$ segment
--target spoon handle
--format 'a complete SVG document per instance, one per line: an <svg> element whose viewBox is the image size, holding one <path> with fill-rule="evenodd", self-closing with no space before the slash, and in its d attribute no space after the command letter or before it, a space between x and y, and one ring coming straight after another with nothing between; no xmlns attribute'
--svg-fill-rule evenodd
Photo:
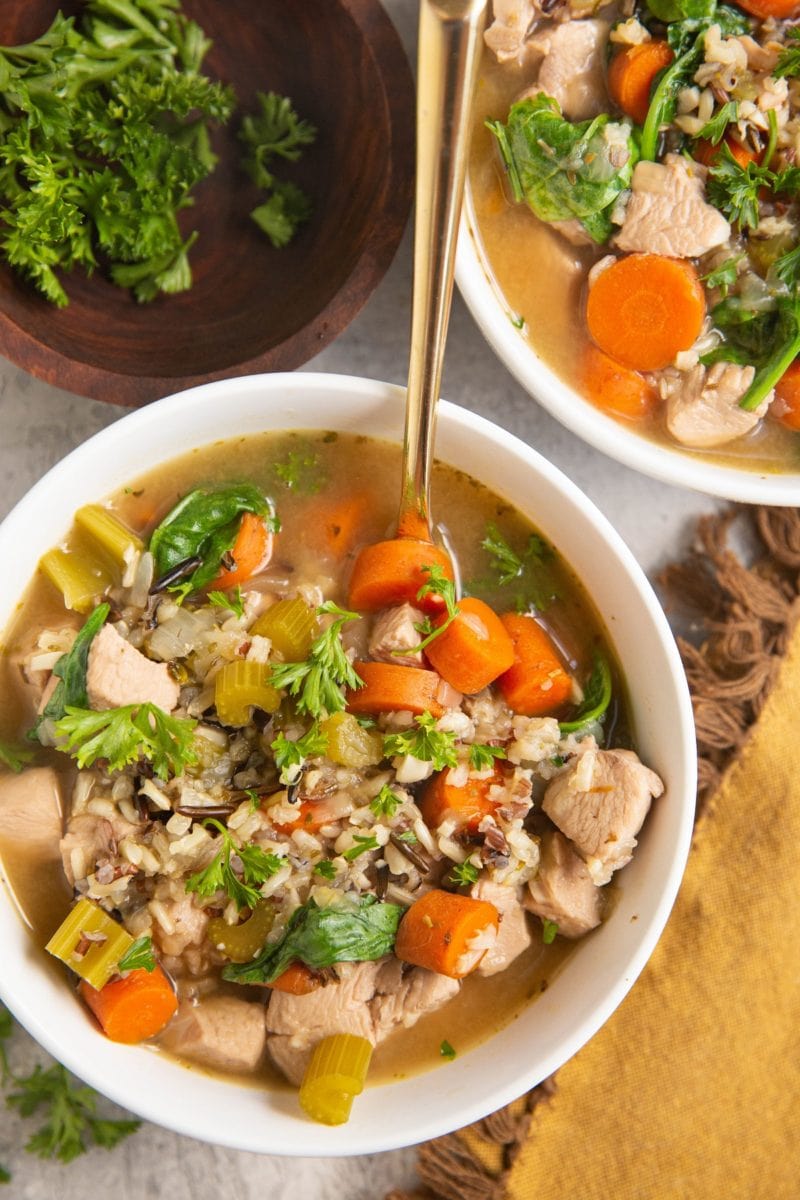
<svg viewBox="0 0 800 1200"><path fill-rule="evenodd" d="M411 334L401 499L398 534L430 539L429 488L436 405L440 388L445 342L452 297L455 252L469 146L470 108L480 57L487 0L421 0L417 77L417 151Z"/></svg>

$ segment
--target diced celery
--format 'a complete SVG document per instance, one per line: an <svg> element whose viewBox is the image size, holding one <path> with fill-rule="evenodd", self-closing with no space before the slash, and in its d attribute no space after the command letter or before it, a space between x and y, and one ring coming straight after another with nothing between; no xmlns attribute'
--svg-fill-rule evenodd
<svg viewBox="0 0 800 1200"><path fill-rule="evenodd" d="M56 548L43 555L39 564L40 569L62 594L66 607L82 613L90 611L115 580L105 564L81 546L69 550Z"/></svg>
<svg viewBox="0 0 800 1200"><path fill-rule="evenodd" d="M100 554L108 560L109 565L123 577L137 554L143 552L144 545L140 538L123 524L113 513L99 505L86 505L77 511L74 518L77 526L84 536Z"/></svg>
<svg viewBox="0 0 800 1200"><path fill-rule="evenodd" d="M365 1038L347 1034L338 1034L321 1039L315 1048L300 1087L299 1100L301 1107L313 1120L330 1125L342 1124L348 1120L354 1097L362 1092L373 1050L371 1043Z"/></svg>
<svg viewBox="0 0 800 1200"><path fill-rule="evenodd" d="M46 945L46 950L61 961L92 987L98 990L104 986L115 972L119 962L133 944L134 940L113 918L95 903L84 898L77 903Z"/></svg>
<svg viewBox="0 0 800 1200"><path fill-rule="evenodd" d="M360 768L379 764L384 757L383 744L383 737L378 731L363 728L352 713L339 712L321 722L320 729L328 738L327 757L336 763L347 767Z"/></svg>
<svg viewBox="0 0 800 1200"><path fill-rule="evenodd" d="M241 659L224 665L215 678L215 703L218 719L226 726L243 726L251 720L251 708L255 707L268 712L276 712L280 704L280 693L269 683L270 669L267 664Z"/></svg>
<svg viewBox="0 0 800 1200"><path fill-rule="evenodd" d="M315 610L299 597L278 601L265 611L251 626L250 632L270 639L273 647L287 662L302 661L306 659L316 630L317 622Z"/></svg>
<svg viewBox="0 0 800 1200"><path fill-rule="evenodd" d="M207 928L207 936L209 941L218 948L233 962L242 963L252 960L263 948L274 921L275 910L273 904L268 900L262 900L256 906L248 919L236 925L230 925L221 917L210 918Z"/></svg>

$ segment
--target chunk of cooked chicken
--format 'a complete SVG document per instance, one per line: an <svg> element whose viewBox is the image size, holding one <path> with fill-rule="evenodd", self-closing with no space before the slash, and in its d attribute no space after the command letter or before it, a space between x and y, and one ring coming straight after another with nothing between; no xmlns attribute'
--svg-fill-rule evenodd
<svg viewBox="0 0 800 1200"><path fill-rule="evenodd" d="M366 1038L375 1046L398 1027L410 1027L423 1015L441 1006L459 991L460 981L418 968L407 968L395 958L386 958L375 962L337 964L339 979L305 996L273 992L267 1013L268 1049L274 1061L292 1083L300 1084L313 1049L322 1038L338 1033L348 1033Z"/></svg>
<svg viewBox="0 0 800 1200"><path fill-rule="evenodd" d="M486 44L500 63L518 60L524 49L528 31L538 12L538 4L527 0L494 0L493 7L494 20L484 35Z"/></svg>
<svg viewBox="0 0 800 1200"><path fill-rule="evenodd" d="M539 870L535 878L528 883L523 902L524 907L544 920L553 921L558 927L558 934L568 938L579 938L600 923L603 909L603 893L593 880L585 863L574 851L565 837L556 830L543 834L540 850L541 854Z"/></svg>
<svg viewBox="0 0 800 1200"><path fill-rule="evenodd" d="M177 705L179 697L179 686L170 674L166 663L154 663L127 641L111 625L104 625L91 642L88 658L86 683L90 707L98 711L149 702L170 713Z"/></svg>
<svg viewBox="0 0 800 1200"><path fill-rule="evenodd" d="M646 161L636 163L632 178L632 190L621 229L615 240L618 249L629 252L653 253L678 258L699 257L715 247L725 244L731 236L731 227L722 214L705 200L705 167L673 154L667 154L664 164Z"/></svg>
<svg viewBox="0 0 800 1200"><path fill-rule="evenodd" d="M586 120L608 110L609 105L605 79L605 53L610 27L608 22L596 19L585 19L568 21L547 29L531 38L529 44L532 50L542 52L544 56L535 87L525 94L532 95L542 92L558 101L564 116L571 121Z"/></svg>
<svg viewBox="0 0 800 1200"><path fill-rule="evenodd" d="M474 898L490 902L498 911L500 919L497 937L481 960L475 972L482 976L491 976L503 970L531 945L532 939L525 910L520 900L521 888L482 879L471 887L470 893Z"/></svg>
<svg viewBox="0 0 800 1200"><path fill-rule="evenodd" d="M604 750L593 748L575 758L547 785L541 807L554 823L572 842L587 864L592 878L597 885L607 883L614 871L627 864L637 843L636 837L650 808L651 799L662 794L664 785L658 775L642 763L634 752L626 750Z"/></svg>
<svg viewBox="0 0 800 1200"><path fill-rule="evenodd" d="M175 1015L160 1036L159 1043L166 1049L187 1059L224 1072L251 1073L258 1067L263 1056L266 1041L265 1008L260 1000L253 1002L227 995L211 995L198 1001L183 999Z"/></svg>
<svg viewBox="0 0 800 1200"><path fill-rule="evenodd" d="M662 386L667 393L666 422L671 435L684 445L695 448L710 448L723 445L747 433L756 426L767 410L775 394L771 391L758 408L750 411L740 408L739 402L754 378L754 367L718 361L708 368L698 364L673 382L665 380Z"/></svg>
<svg viewBox="0 0 800 1200"><path fill-rule="evenodd" d="M372 659L389 663L413 666L423 666L423 653L414 649L420 644L422 636L416 627L424 620L424 614L409 603L384 609L376 615L369 643L369 653Z"/></svg>

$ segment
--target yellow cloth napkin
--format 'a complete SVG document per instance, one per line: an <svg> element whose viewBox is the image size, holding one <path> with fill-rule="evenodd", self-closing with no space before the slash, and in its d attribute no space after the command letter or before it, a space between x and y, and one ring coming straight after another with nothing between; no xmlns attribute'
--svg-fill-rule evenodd
<svg viewBox="0 0 800 1200"><path fill-rule="evenodd" d="M681 891L667 927L643 975L605 1027L558 1073L556 1094L535 1108L529 1131L507 1181L509 1200L796 1200L800 1195L800 724L800 630L796 628L776 684L743 751L724 778L698 828Z"/></svg>

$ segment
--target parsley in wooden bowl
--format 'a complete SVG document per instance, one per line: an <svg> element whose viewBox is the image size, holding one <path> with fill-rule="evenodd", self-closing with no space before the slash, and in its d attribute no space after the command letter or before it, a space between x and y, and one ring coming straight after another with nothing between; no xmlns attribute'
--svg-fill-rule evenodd
<svg viewBox="0 0 800 1200"><path fill-rule="evenodd" d="M359 311L390 263L402 233L410 203L413 157L413 82L400 40L377 0L326 0L290 7L276 0L182 0L9 0L0 19L0 351L28 371L60 387L130 407L211 379L298 366L331 341Z"/></svg>

